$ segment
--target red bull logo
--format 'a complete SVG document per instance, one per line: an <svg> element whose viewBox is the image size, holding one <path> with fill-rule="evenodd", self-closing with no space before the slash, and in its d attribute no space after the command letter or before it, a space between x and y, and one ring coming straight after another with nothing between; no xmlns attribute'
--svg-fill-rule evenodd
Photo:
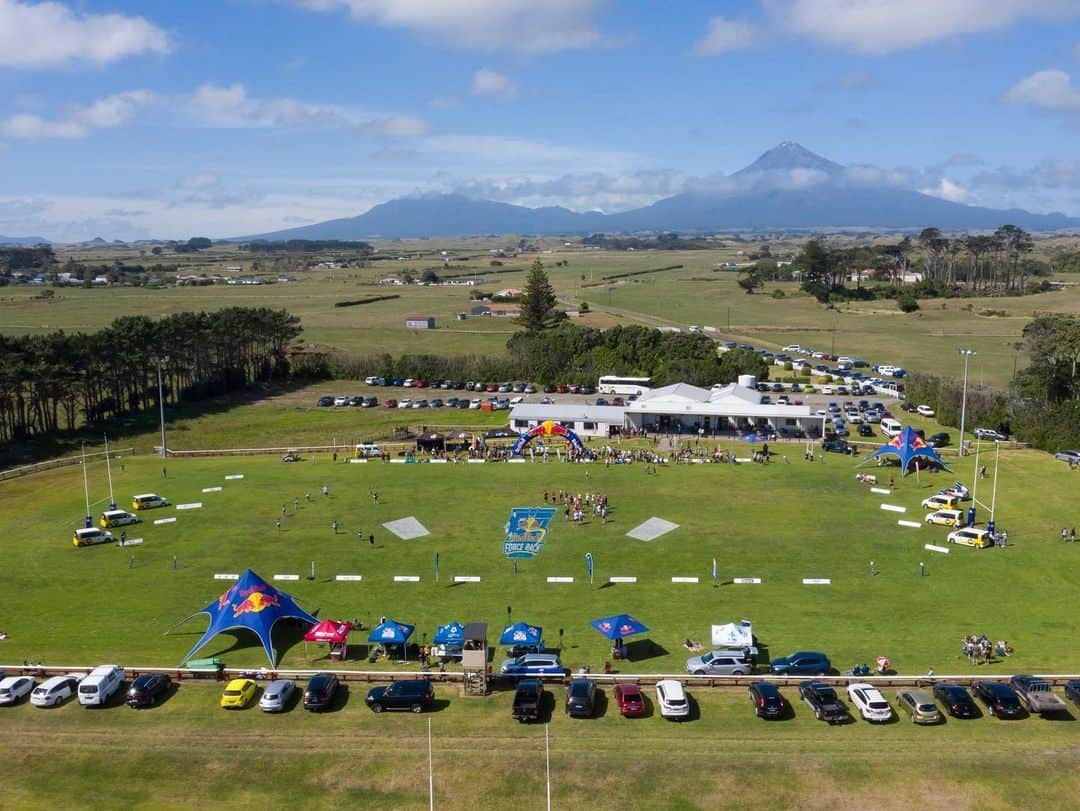
<svg viewBox="0 0 1080 811"><path fill-rule="evenodd" d="M258 613L269 607L276 607L280 604L277 595L271 595L261 592L253 592L246 597L243 601L233 606L233 614L234 618L247 613Z"/></svg>

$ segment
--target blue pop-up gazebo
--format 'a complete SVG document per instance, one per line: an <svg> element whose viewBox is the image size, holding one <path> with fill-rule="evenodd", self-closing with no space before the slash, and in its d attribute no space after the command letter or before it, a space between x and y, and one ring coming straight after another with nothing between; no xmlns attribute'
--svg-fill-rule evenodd
<svg viewBox="0 0 1080 811"><path fill-rule="evenodd" d="M407 642L415 630L415 626L398 622L392 619L386 619L374 628L369 635L368 642L386 645L401 645L403 649L403 658L407 658Z"/></svg>
<svg viewBox="0 0 1080 811"><path fill-rule="evenodd" d="M437 627L433 637L434 644L441 645L446 645L450 647L461 647L464 643L464 626L459 622L453 621L445 625L441 625Z"/></svg>
<svg viewBox="0 0 1080 811"><path fill-rule="evenodd" d="M500 644L519 646L539 647L542 639L542 628L522 622L517 622L504 628L500 637Z"/></svg>
<svg viewBox="0 0 1080 811"><path fill-rule="evenodd" d="M911 463L921 457L929 460L947 470L952 471L943 461L932 446L928 445L909 425L902 429L900 434L886 443L860 463L857 467L862 466L877 458L888 455L895 455L899 458L902 475L906 476Z"/></svg>
<svg viewBox="0 0 1080 811"><path fill-rule="evenodd" d="M276 664L271 638L272 629L278 621L288 618L298 619L310 625L318 622L317 618L300 608L289 594L280 591L249 569L216 600L200 611L182 620L179 625L200 614L210 615L210 625L202 637L184 658L185 662L214 636L227 631L237 629L249 629L257 635L273 668Z"/></svg>
<svg viewBox="0 0 1080 811"><path fill-rule="evenodd" d="M644 624L628 614L620 614L591 621L590 625L596 630L610 640L618 640L634 634L644 633L650 630Z"/></svg>

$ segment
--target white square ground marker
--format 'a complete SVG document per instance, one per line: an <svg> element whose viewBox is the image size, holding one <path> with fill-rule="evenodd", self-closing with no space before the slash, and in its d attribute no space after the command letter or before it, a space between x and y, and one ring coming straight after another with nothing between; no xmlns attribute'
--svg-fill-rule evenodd
<svg viewBox="0 0 1080 811"><path fill-rule="evenodd" d="M407 517L384 523L382 526L398 537L404 540L409 540L429 535L429 531L413 516Z"/></svg>
<svg viewBox="0 0 1080 811"><path fill-rule="evenodd" d="M646 542L650 542L678 528L679 525L654 516L630 530L626 536Z"/></svg>

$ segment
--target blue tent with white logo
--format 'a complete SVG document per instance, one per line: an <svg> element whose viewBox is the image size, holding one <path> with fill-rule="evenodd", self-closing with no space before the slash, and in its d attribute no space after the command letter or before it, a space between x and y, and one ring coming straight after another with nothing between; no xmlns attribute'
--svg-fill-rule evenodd
<svg viewBox="0 0 1080 811"><path fill-rule="evenodd" d="M450 647L461 647L464 642L464 626L459 622L454 621L444 625L437 626L433 639L434 644L441 645L446 645Z"/></svg>
<svg viewBox="0 0 1080 811"><path fill-rule="evenodd" d="M902 475L906 476L910 465L920 457L930 461L951 472L951 469L947 466L934 449L909 426L905 426L899 435L880 447L856 467L860 467L877 458L888 455L894 455L899 458Z"/></svg>
<svg viewBox="0 0 1080 811"><path fill-rule="evenodd" d="M620 614L591 621L590 625L607 638L614 641L631 635L648 632L649 628L629 614Z"/></svg>
<svg viewBox="0 0 1080 811"><path fill-rule="evenodd" d="M415 630L415 626L398 622L392 619L386 619L374 628L369 635L368 642L385 646L394 645L402 645L403 658L407 658L407 642Z"/></svg>
<svg viewBox="0 0 1080 811"><path fill-rule="evenodd" d="M542 638L542 628L522 622L517 622L504 628L500 637L500 644L519 646L539 646Z"/></svg>
<svg viewBox="0 0 1080 811"><path fill-rule="evenodd" d="M179 625L200 614L210 615L210 625L202 637L184 658L184 663L214 636L227 631L238 629L248 629L255 633L267 654L271 667L276 666L276 659L271 640L271 634L275 624L284 619L298 619L308 626L318 622L317 618L300 608L290 595L278 589L249 569L216 600L200 611L182 620Z"/></svg>

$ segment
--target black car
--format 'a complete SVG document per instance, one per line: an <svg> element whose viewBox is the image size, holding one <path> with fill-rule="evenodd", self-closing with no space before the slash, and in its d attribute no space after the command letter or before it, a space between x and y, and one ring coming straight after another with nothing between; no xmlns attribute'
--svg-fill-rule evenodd
<svg viewBox="0 0 1080 811"><path fill-rule="evenodd" d="M774 683L761 681L751 683L748 688L748 695L754 706L757 717L765 719L777 719L783 715L785 704L784 698Z"/></svg>
<svg viewBox="0 0 1080 811"><path fill-rule="evenodd" d="M939 432L928 437L926 441L931 447L938 448L947 446L951 444L951 436L946 432Z"/></svg>
<svg viewBox="0 0 1080 811"><path fill-rule="evenodd" d="M565 707L567 715L573 717L591 717L595 709L596 689L594 680L583 678L574 678L569 682Z"/></svg>
<svg viewBox="0 0 1080 811"><path fill-rule="evenodd" d="M771 390L776 393L784 392L784 386L780 383L772 383Z"/></svg>
<svg viewBox="0 0 1080 811"><path fill-rule="evenodd" d="M822 448L824 451L837 453L852 454L854 450L845 439L833 438L823 440Z"/></svg>
<svg viewBox="0 0 1080 811"><path fill-rule="evenodd" d="M841 702L832 686L823 682L805 681L800 683L799 692L800 697L810 708L818 720L824 720L831 724L846 722L850 717L847 707Z"/></svg>
<svg viewBox="0 0 1080 811"><path fill-rule="evenodd" d="M958 718L977 718L980 714L978 708L968 692L964 687L958 684L947 682L940 682L934 684L933 693L935 698L941 701L949 715Z"/></svg>
<svg viewBox="0 0 1080 811"><path fill-rule="evenodd" d="M872 437L874 434L874 432L872 424L865 422L859 424L858 429L858 435L865 437Z"/></svg>
<svg viewBox="0 0 1080 811"><path fill-rule="evenodd" d="M1067 698L1071 700L1079 706L1080 706L1080 681L1076 680L1071 680L1066 683L1065 688L1065 694Z"/></svg>
<svg viewBox="0 0 1080 811"><path fill-rule="evenodd" d="M317 407L332 407L334 403L334 398L329 395L325 395L318 398L317 403Z"/></svg>
<svg viewBox="0 0 1080 811"><path fill-rule="evenodd" d="M303 696L303 708L310 711L326 710L332 705L338 686L338 677L331 673L319 673L310 679Z"/></svg>
<svg viewBox="0 0 1080 811"><path fill-rule="evenodd" d="M556 392L556 386L549 384L543 385L543 392L547 394L554 393Z"/></svg>
<svg viewBox="0 0 1080 811"><path fill-rule="evenodd" d="M394 681L390 686L380 686L372 688L365 697L368 705L374 712L379 713L385 710L408 710L415 713L419 713L434 700L434 692L431 682L426 679Z"/></svg>
<svg viewBox="0 0 1080 811"><path fill-rule="evenodd" d="M978 681L972 685L975 695L986 704L988 712L992 715L1004 719L1019 718L1023 716L1024 711L1019 698L1012 688L1003 683L987 681Z"/></svg>
<svg viewBox="0 0 1080 811"><path fill-rule="evenodd" d="M140 708L153 706L167 694L171 687L171 678L165 674L145 674L136 678L132 683L127 693L126 703L133 708Z"/></svg>

